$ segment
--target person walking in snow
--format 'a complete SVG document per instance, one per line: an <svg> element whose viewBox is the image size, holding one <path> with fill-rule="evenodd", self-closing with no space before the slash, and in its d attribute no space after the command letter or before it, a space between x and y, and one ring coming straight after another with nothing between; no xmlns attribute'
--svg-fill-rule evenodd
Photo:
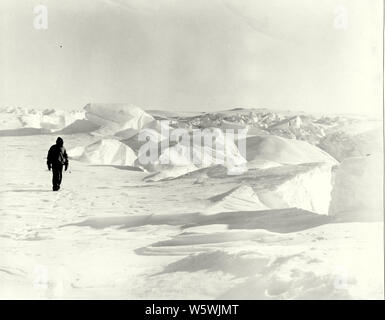
<svg viewBox="0 0 385 320"><path fill-rule="evenodd" d="M67 172L69 162L68 161L68 157L65 149L63 145L64 143L62 137L57 137L56 144L51 146L48 152L47 158L47 162L48 170L52 170L53 177L52 182L53 187L52 188L53 191L59 191L62 179L63 165Z"/></svg>

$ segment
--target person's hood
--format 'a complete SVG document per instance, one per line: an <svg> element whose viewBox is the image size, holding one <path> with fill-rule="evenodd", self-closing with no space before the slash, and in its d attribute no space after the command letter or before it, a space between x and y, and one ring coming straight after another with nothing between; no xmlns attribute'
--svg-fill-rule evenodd
<svg viewBox="0 0 385 320"><path fill-rule="evenodd" d="M64 143L63 139L60 137L58 137L56 141L56 145L59 145L57 146L62 147Z"/></svg>

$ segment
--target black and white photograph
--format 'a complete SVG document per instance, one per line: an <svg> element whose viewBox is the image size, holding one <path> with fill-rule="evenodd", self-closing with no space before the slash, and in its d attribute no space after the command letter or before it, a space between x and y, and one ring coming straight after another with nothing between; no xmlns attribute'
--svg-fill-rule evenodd
<svg viewBox="0 0 385 320"><path fill-rule="evenodd" d="M194 305L187 310L148 304L143 315L166 315L173 319L188 311L192 314L237 315L236 300L384 300L383 112L384 2L380 0L9 0L0 0L0 300L229 300L230 305Z"/></svg>

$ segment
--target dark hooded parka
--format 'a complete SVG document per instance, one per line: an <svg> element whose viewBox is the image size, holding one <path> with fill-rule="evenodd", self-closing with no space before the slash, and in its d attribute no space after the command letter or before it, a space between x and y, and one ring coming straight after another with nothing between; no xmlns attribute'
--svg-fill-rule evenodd
<svg viewBox="0 0 385 320"><path fill-rule="evenodd" d="M60 189L60 185L62 180L63 165L67 171L68 166L68 157L65 149L63 145L64 143L62 138L58 137L56 141L56 144L51 146L48 152L47 159L47 166L50 171L52 168L53 177L52 179L53 191L56 191Z"/></svg>

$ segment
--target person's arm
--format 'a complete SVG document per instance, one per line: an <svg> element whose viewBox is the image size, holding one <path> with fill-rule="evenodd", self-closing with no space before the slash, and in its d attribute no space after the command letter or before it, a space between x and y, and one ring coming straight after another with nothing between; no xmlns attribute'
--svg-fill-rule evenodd
<svg viewBox="0 0 385 320"><path fill-rule="evenodd" d="M52 147L51 147L48 152L47 157L47 162L48 170L51 170L52 166Z"/></svg>
<svg viewBox="0 0 385 320"><path fill-rule="evenodd" d="M65 164L65 171L67 171L69 163L68 156L66 150L67 149L64 149L64 153L63 154L65 161L64 166Z"/></svg>

